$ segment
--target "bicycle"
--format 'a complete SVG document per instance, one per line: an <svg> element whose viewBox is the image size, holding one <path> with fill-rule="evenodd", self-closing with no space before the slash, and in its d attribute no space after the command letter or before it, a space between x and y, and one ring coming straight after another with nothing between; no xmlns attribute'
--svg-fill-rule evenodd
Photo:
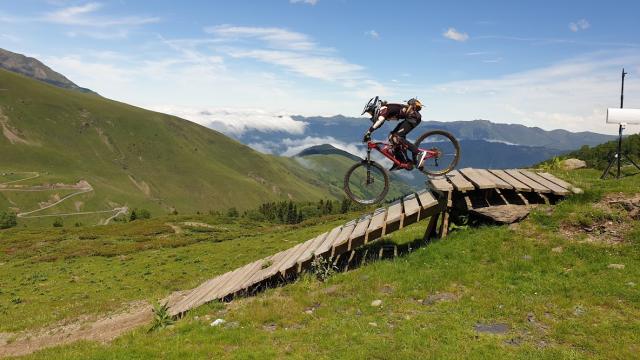
<svg viewBox="0 0 640 360"><path fill-rule="evenodd" d="M406 158L407 146L402 144L397 145L379 141L370 140L366 142L367 148L366 158L351 167L347 172L344 179L344 191L351 200L362 205L369 205L381 202L389 191L389 176L387 170L378 163L371 160L371 151L375 150L394 163L396 169L409 171L414 168L414 164ZM453 135L443 130L434 130L423 133L415 142L415 146L426 153L423 170L419 170L427 175L437 176L444 175L454 169L460 159L460 145ZM430 144L431 148L424 148Z"/></svg>

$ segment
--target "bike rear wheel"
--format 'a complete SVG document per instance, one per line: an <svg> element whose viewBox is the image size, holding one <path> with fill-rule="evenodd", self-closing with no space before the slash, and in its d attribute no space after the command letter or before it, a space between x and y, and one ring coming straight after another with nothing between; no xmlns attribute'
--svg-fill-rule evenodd
<svg viewBox="0 0 640 360"><path fill-rule="evenodd" d="M365 160L352 166L347 172L344 179L344 191L351 200L362 205L369 205L381 202L385 197L388 191L389 185L389 179L386 170L376 162Z"/></svg>
<svg viewBox="0 0 640 360"><path fill-rule="evenodd" d="M460 145L453 135L448 132L441 130L434 130L423 133L416 141L415 144L419 149L427 151L427 157L425 158L424 165L422 172L428 175L443 175L449 172L455 168L460 158Z"/></svg>

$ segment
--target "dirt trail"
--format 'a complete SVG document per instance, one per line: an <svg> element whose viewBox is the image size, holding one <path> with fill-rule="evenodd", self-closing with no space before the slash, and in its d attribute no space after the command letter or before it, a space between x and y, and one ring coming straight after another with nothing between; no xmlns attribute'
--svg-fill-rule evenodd
<svg viewBox="0 0 640 360"><path fill-rule="evenodd" d="M11 184L36 178L41 175L37 172L20 172L24 174L34 174L31 176L16 180L0 183L0 191L22 191L27 192L50 191L56 189L78 189L78 191L70 194L46 206L36 209L16 214L17 218L35 218L61 216L67 216L95 214L116 212L112 216L105 221L105 225L120 214L128 212L128 207L116 207L110 210L93 211L57 214L37 215L31 215L58 205L66 200L75 196L94 191L93 187L84 179L73 185L63 184L55 184L51 186L41 186L37 185L26 187L19 187Z"/></svg>
<svg viewBox="0 0 640 360"><path fill-rule="evenodd" d="M132 303L125 309L110 315L101 316L97 319L86 316L70 321L65 321L55 325L34 331L27 331L16 333L0 333L0 357L17 356L27 355L43 349L66 344L81 340L96 341L106 343L131 330L151 323L153 316L152 306L147 301L138 301ZM177 291L160 301L161 304L173 304L183 297L189 290Z"/></svg>
<svg viewBox="0 0 640 360"><path fill-rule="evenodd" d="M35 332L24 332L13 334L0 334L0 357L17 356L26 355L45 348L67 344L81 340L87 340L103 342L111 341L120 335L135 328L150 322L153 318L152 307L146 302L133 303L127 311L113 315L104 317L92 322L86 318L77 320L71 323L42 329Z"/></svg>

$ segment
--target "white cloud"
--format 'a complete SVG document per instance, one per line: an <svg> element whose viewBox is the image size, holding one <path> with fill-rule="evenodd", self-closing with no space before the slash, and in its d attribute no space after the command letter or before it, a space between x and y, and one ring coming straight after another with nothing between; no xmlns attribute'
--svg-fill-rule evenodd
<svg viewBox="0 0 640 360"><path fill-rule="evenodd" d="M585 19L581 19L575 22L571 22L569 25L569 29L573 32L577 32L579 31L588 29L590 27L590 23Z"/></svg>
<svg viewBox="0 0 640 360"><path fill-rule="evenodd" d="M174 115L220 131L228 134L237 135L241 134L249 129L254 129L266 132L271 131L282 131L294 134L302 134L307 124L305 122L294 120L288 115L281 113L257 109L219 108L190 108L171 106L157 106L153 110Z"/></svg>
<svg viewBox="0 0 640 360"><path fill-rule="evenodd" d="M373 30L366 31L365 34L366 35L374 39L378 39L379 37L379 33L377 31L372 29Z"/></svg>
<svg viewBox="0 0 640 360"><path fill-rule="evenodd" d="M126 16L117 16L109 17L93 15L104 6L100 3L95 2L92 2L81 5L62 8L45 14L41 20L47 22L65 25L69 25L93 27L128 26L135 26L158 22L160 19L156 17Z"/></svg>
<svg viewBox="0 0 640 360"><path fill-rule="evenodd" d="M290 3L294 4L297 3L301 3L308 4L313 6L313 5L317 4L318 0L290 0Z"/></svg>
<svg viewBox="0 0 640 360"><path fill-rule="evenodd" d="M225 25L205 27L205 32L215 35L221 39L225 39L231 41L246 38L258 39L276 48L292 50L318 50L316 45L307 35L281 28L269 27L249 27Z"/></svg>
<svg viewBox="0 0 640 360"><path fill-rule="evenodd" d="M468 40L470 36L466 33L462 33L458 31L455 28L451 27L441 35L445 36L444 37L452 40L460 42L464 42Z"/></svg>
<svg viewBox="0 0 640 360"><path fill-rule="evenodd" d="M611 133L616 130L606 126L604 120L606 107L616 106L619 99L619 72L622 63L632 67L640 67L640 51L626 51L616 53L600 52L571 59L540 68L509 74L495 78L450 82L422 90L426 97L430 98L428 111L423 117L445 120L460 120L481 118L499 122L518 123L529 126L538 126L547 130L560 128L576 131L588 130ZM640 93L640 84L629 82L626 86L628 93ZM633 98L629 102L629 107L640 107L640 98ZM462 108L459 104L466 104Z"/></svg>

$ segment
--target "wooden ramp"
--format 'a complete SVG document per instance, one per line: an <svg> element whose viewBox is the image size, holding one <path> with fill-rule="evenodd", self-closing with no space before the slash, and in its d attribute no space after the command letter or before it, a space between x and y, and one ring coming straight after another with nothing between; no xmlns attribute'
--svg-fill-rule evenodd
<svg viewBox="0 0 640 360"><path fill-rule="evenodd" d="M444 211L445 204L438 200L434 194L427 190L411 194L385 208L379 208L372 213L347 223L274 255L256 261L207 281L178 299L174 299L168 304L170 316L179 316L190 310L208 302L228 298L248 291L270 281L289 279L309 267L314 257L319 256L336 258L355 249L409 225L430 217L429 229L434 229L439 214Z"/></svg>
<svg viewBox="0 0 640 360"><path fill-rule="evenodd" d="M444 213L440 231L441 236L446 236L450 211L455 210L466 212L475 210L517 205L527 206L535 204L551 204L568 195L579 190L568 183L548 173L522 169L500 170L466 168L452 171L444 176L428 178L428 186L441 196L447 199L447 209Z"/></svg>
<svg viewBox="0 0 640 360"><path fill-rule="evenodd" d="M430 237L436 234L436 226L441 215L439 236L447 236L449 212L460 200L467 209L482 206L490 206L498 200L508 204L517 202L526 205L532 202L542 201L547 203L570 193L571 185L547 173L535 173L524 170L490 170L469 168L451 172L447 176L428 179L427 184L430 189L411 194L393 203L386 208L380 208L371 213L349 222L288 249L233 270L207 281L179 297L171 299L168 304L170 316L179 316L190 310L208 302L227 299L240 294L250 293L254 289L275 280L284 280L292 278L309 267L314 257L320 256L335 259L388 234L425 219L430 219L424 237Z"/></svg>

